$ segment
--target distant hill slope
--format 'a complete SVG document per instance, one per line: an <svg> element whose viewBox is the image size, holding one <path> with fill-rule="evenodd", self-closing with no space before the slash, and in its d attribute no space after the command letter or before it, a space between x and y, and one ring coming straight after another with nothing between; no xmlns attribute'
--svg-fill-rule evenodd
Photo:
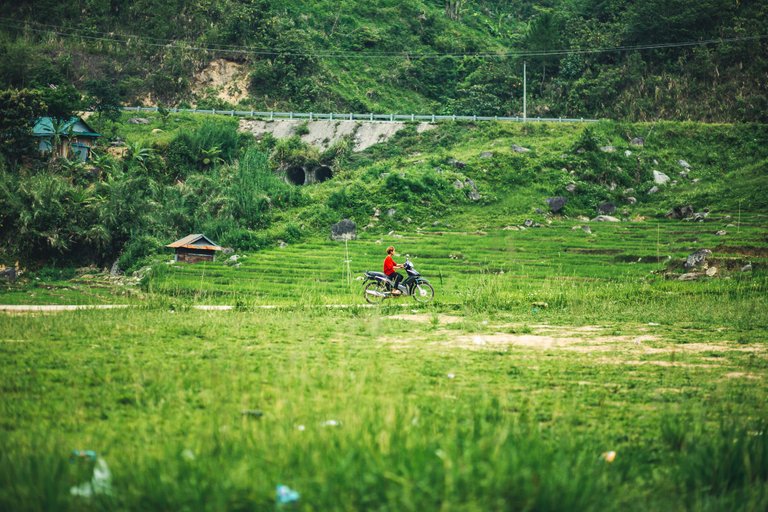
<svg viewBox="0 0 768 512"><path fill-rule="evenodd" d="M418 123L408 123L387 141L356 152L352 141L345 137L323 150L305 144L297 135L279 140L265 133L258 141L251 133L238 132L238 120L225 116L147 114L140 124L130 123L127 114L116 125L102 120L100 130L126 140L118 152L104 146L88 164L55 160L11 172L0 168L0 259L9 262L111 265L118 257L121 269L134 269L169 242L191 233L204 233L222 245L250 251L328 234L332 224L348 217L362 230L374 235L446 227L470 231L546 223L552 216L593 218L601 213L629 222L663 217L667 212L696 221L716 212L719 218L744 212L767 212L768 126L760 124L644 123L603 122L586 124L551 123L445 122L421 131Z"/></svg>
<svg viewBox="0 0 768 512"><path fill-rule="evenodd" d="M89 96L87 103L93 106L122 102L226 108L234 103L258 109L310 111L429 113L512 115L522 112L523 62L527 64L528 112L535 115L589 117L635 120L765 121L768 117L768 31L768 4L760 2L661 0L553 0L549 2L450 1L430 0L364 2L355 0L222 0L217 2L92 0L77 6L50 0L25 2L5 2L0 7L0 88L42 87L72 85Z"/></svg>

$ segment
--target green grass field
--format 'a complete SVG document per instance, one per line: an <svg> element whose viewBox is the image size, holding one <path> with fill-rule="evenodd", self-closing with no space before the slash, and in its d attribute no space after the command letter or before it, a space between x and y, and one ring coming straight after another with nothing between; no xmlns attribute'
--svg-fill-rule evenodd
<svg viewBox="0 0 768 512"><path fill-rule="evenodd" d="M765 435L767 353L761 343L740 343L724 332L667 325L653 326L623 322L579 326L557 325L519 314L455 315L305 309L286 311L200 313L155 311L81 312L64 315L3 317L3 367L1 503L6 510L272 510L276 484L287 484L303 494L298 509L317 510L660 509L763 510L767 498L768 445ZM71 449L94 449L108 462L113 475L112 494L88 499L69 495L69 488L84 479L82 468L67 461ZM611 450L617 454L611 465L600 458ZM264 416L243 415L244 410L260 410Z"/></svg>
<svg viewBox="0 0 768 512"><path fill-rule="evenodd" d="M502 226L460 232L435 228L383 236L365 235L347 245L318 239L240 256L239 268L224 261L194 265L158 263L141 289L112 299L136 305L126 310L0 314L0 510L765 510L768 506L768 350L768 244L765 215L744 214L724 237L713 234L730 221L713 215L706 223L649 220L639 223L590 223L591 235L579 228L586 223L566 219L523 231L504 230ZM408 255L438 291L434 305L421 306L406 297L373 309L327 305L364 305L358 275L367 269L378 270L389 243ZM109 289L61 277L57 287L26 282L3 292L0 303L45 303L58 292L59 302L104 303ZM91 464L69 460L73 449L94 449L111 468L110 490L91 497L73 496L69 490L91 478ZM711 248L710 267L719 268L715 277L678 281L684 257L700 248ZM302 494L297 504L278 507L274 489L282 483ZM233 305L230 311L200 311L192 307L201 304Z"/></svg>

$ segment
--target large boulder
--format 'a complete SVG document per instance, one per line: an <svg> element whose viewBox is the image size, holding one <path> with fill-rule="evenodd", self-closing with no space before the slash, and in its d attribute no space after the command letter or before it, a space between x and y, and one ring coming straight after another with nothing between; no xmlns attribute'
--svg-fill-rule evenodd
<svg viewBox="0 0 768 512"><path fill-rule="evenodd" d="M666 184L670 181L670 177L664 173L655 170L654 169L653 174L654 183L658 185Z"/></svg>
<svg viewBox="0 0 768 512"><path fill-rule="evenodd" d="M598 213L602 215L610 215L616 212L617 206L613 203L609 201L602 203L598 205Z"/></svg>
<svg viewBox="0 0 768 512"><path fill-rule="evenodd" d="M706 267L706 261L707 257L711 255L712 251L708 249L701 249L687 256L684 266L687 269L692 269L698 267Z"/></svg>
<svg viewBox="0 0 768 512"><path fill-rule="evenodd" d="M468 198L473 201L477 201L481 199L481 196L475 183L471 178L466 178L464 182L465 186L469 189Z"/></svg>
<svg viewBox="0 0 768 512"><path fill-rule="evenodd" d="M702 212L697 212L692 214L692 216L685 218L686 221L699 222L704 222L705 220L708 216L708 211L704 211Z"/></svg>
<svg viewBox="0 0 768 512"><path fill-rule="evenodd" d="M567 202L567 198L560 196L548 198L547 197L546 201L552 213L559 213L563 209Z"/></svg>
<svg viewBox="0 0 768 512"><path fill-rule="evenodd" d="M0 279L4 279L11 283L15 282L17 278L17 272L15 267L7 267L0 270Z"/></svg>
<svg viewBox="0 0 768 512"><path fill-rule="evenodd" d="M595 222L620 222L620 219L617 218L612 216L606 215L599 215L590 221Z"/></svg>
<svg viewBox="0 0 768 512"><path fill-rule="evenodd" d="M356 224L352 221L348 219L343 219L331 227L331 238L336 241L352 240L356 239Z"/></svg>
<svg viewBox="0 0 768 512"><path fill-rule="evenodd" d="M671 210L667 212L665 216L672 219L684 219L693 217L694 213L694 208L690 205L684 205L682 206L674 206Z"/></svg>

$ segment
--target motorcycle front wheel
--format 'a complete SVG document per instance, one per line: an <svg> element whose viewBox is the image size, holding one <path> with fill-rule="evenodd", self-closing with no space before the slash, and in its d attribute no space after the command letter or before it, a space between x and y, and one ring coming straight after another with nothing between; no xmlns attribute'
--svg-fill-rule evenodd
<svg viewBox="0 0 768 512"><path fill-rule="evenodd" d="M416 283L413 287L411 294L416 301L420 303L427 303L431 302L434 298L434 289L431 284L426 282Z"/></svg>
<svg viewBox="0 0 768 512"><path fill-rule="evenodd" d="M364 296L366 301L371 304L379 304L383 301L385 297L386 289L384 285L378 281L374 281L367 284L364 288Z"/></svg>

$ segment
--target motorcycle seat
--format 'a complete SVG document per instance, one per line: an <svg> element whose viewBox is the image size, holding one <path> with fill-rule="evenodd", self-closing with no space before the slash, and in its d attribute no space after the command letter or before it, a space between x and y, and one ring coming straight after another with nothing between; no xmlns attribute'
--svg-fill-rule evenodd
<svg viewBox="0 0 768 512"><path fill-rule="evenodd" d="M388 279L387 278L387 276L382 272L370 271L366 271L366 276L372 278Z"/></svg>

